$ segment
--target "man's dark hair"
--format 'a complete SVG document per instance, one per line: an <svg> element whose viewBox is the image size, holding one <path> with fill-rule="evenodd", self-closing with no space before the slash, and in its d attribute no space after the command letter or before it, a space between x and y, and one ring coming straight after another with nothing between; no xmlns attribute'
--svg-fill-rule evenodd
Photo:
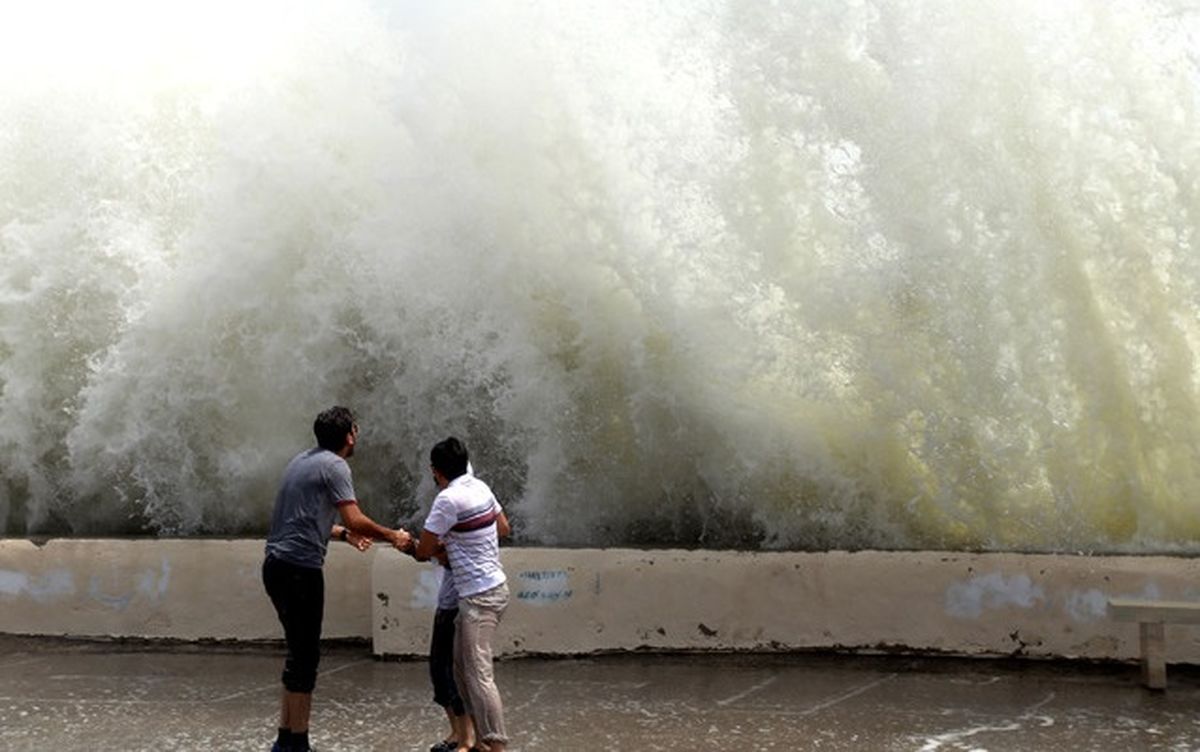
<svg viewBox="0 0 1200 752"><path fill-rule="evenodd" d="M458 438L450 437L435 445L432 449L430 455L431 465L449 481L454 479L466 473L469 461L468 452L464 444Z"/></svg>
<svg viewBox="0 0 1200 752"><path fill-rule="evenodd" d="M336 453L345 446L347 435L353 430L355 423L354 415L347 407L335 406L321 412L314 421L313 429L318 445L322 448Z"/></svg>

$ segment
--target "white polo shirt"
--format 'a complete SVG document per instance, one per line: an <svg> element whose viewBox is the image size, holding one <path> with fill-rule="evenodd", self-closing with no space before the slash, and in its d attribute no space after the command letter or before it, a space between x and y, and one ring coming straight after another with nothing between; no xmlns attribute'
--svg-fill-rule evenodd
<svg viewBox="0 0 1200 752"><path fill-rule="evenodd" d="M500 563L496 521L503 510L489 487L482 481L467 473L455 479L437 495L423 527L437 535L446 548L455 585L460 599L484 592L504 583L507 579Z"/></svg>

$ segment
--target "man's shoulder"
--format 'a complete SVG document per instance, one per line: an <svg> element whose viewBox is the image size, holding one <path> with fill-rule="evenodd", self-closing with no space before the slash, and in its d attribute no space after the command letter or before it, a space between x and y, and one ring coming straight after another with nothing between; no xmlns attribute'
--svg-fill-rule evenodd
<svg viewBox="0 0 1200 752"><path fill-rule="evenodd" d="M474 476L461 476L461 477L441 491L438 496L466 503L476 502L483 498L491 497L493 495L491 489L485 482Z"/></svg>
<svg viewBox="0 0 1200 752"><path fill-rule="evenodd" d="M285 471L285 476L307 476L313 474L319 474L323 475L327 473L350 475L350 469L348 463L337 454L319 447L315 447L300 452L291 459Z"/></svg>
<svg viewBox="0 0 1200 752"><path fill-rule="evenodd" d="M490 486L483 480L473 475L469 475L466 479L464 485L474 493L485 493L490 494L491 492Z"/></svg>
<svg viewBox="0 0 1200 752"><path fill-rule="evenodd" d="M348 463L338 454L320 447L312 447L297 454L293 461L319 466L342 467L349 467Z"/></svg>
<svg viewBox="0 0 1200 752"><path fill-rule="evenodd" d="M450 488L446 488L440 490L432 502L433 506L453 506L461 499L461 495L457 494Z"/></svg>

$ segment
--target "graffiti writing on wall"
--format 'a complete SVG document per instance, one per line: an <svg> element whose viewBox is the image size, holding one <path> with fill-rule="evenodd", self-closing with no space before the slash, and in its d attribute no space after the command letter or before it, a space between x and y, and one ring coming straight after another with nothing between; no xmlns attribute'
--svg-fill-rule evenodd
<svg viewBox="0 0 1200 752"><path fill-rule="evenodd" d="M533 605L550 605L571 599L573 593L568 572L564 570L531 570L517 573L516 578L515 599Z"/></svg>

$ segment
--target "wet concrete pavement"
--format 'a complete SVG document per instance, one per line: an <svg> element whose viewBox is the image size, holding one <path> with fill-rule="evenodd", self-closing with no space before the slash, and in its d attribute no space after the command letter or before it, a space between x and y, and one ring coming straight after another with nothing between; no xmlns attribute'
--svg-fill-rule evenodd
<svg viewBox="0 0 1200 752"><path fill-rule="evenodd" d="M501 661L496 668L515 750L874 750L999 752L1003 750L1200 750L1200 671L1172 666L1166 693L1143 690L1134 665L1089 664L801 654L768 656L722 655L667 656L638 654L580 659L516 659ZM275 646L130 645L0 637L0 750L268 750L274 736L282 652ZM444 715L431 702L425 663L375 661L366 646L342 646L327 651L315 700L312 742L322 752L370 750L424 751L443 733Z"/></svg>

